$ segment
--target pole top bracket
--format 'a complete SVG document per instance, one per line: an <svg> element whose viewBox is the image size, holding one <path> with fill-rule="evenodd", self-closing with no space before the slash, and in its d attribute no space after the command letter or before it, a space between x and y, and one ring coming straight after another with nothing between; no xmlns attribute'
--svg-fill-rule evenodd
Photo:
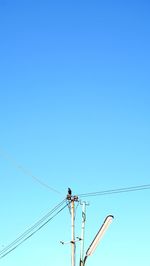
<svg viewBox="0 0 150 266"><path fill-rule="evenodd" d="M68 191L66 199L70 201L78 201L78 196L76 195L72 196L72 190L69 188L68 187Z"/></svg>

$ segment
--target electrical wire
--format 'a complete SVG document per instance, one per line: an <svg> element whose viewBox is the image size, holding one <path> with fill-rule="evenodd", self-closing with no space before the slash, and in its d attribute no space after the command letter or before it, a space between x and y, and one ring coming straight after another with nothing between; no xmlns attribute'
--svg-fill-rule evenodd
<svg viewBox="0 0 150 266"><path fill-rule="evenodd" d="M58 194L61 194L61 192L53 188L44 182L38 177L34 176L30 170L28 170L21 165L19 164L18 163L16 160L0 147L0 155L6 160L7 160L12 163L14 167L18 170L19 170L26 175L32 177L33 180L37 182L42 186Z"/></svg>
<svg viewBox="0 0 150 266"><path fill-rule="evenodd" d="M43 222L51 215L59 208L60 208L65 201L64 199L63 201L56 206L43 217L39 220L32 226L28 229L22 234L14 241L1 251L0 250L0 255L17 242L19 241L27 235L32 231Z"/></svg>
<svg viewBox="0 0 150 266"><path fill-rule="evenodd" d="M15 249L32 236L43 227L67 206L69 207L69 205L67 202L66 205L59 210L58 210L66 201L66 199L65 199L56 206L49 212L32 226L28 229L21 235L15 240L10 244L2 250L0 252L0 259L1 259L7 255ZM127 193L136 191L149 190L150 188L150 184L146 184L142 185L136 186L125 187L114 189L107 190L94 192L78 194L79 197L81 198L85 197L98 196L109 195L119 193ZM58 212L51 217L50 217L56 210Z"/></svg>
<svg viewBox="0 0 150 266"><path fill-rule="evenodd" d="M15 246L1 256L0 257L1 260L3 258L10 253L23 243L31 237L41 229L48 223L56 216L64 209L67 207L67 204L63 207L55 214L50 218L35 231L28 236Z"/></svg>
<svg viewBox="0 0 150 266"><path fill-rule="evenodd" d="M77 195L82 198L83 197L99 196L114 194L119 193L125 193L137 191L146 190L150 189L150 184L146 184L138 186L126 187L111 190L107 190L95 192L86 193L82 194Z"/></svg>
<svg viewBox="0 0 150 266"><path fill-rule="evenodd" d="M6 252L1 256L0 255L0 259L4 258L6 256L14 250L19 246L22 244L36 233L41 229L48 223L56 216L63 210L67 207L67 204L63 207L55 214L50 218L35 231L28 236L15 246L8 251Z"/></svg>
<svg viewBox="0 0 150 266"><path fill-rule="evenodd" d="M49 219L49 215L50 216L55 212L64 204L66 200L64 200L56 206L42 218L38 221L32 226L27 230L11 243L2 250L0 252L0 259L7 255L7 253L11 252L13 250L20 245L26 240L36 233L38 231L45 225L53 218L62 210L64 209L64 207L51 217ZM65 205L65 206L66 207L68 204Z"/></svg>

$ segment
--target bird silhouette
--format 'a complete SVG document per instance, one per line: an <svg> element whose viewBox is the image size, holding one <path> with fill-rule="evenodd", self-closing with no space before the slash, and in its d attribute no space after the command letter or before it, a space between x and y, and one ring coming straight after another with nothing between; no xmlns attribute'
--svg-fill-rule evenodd
<svg viewBox="0 0 150 266"><path fill-rule="evenodd" d="M70 188L68 188L68 195L72 196L70 195L72 195L72 192Z"/></svg>

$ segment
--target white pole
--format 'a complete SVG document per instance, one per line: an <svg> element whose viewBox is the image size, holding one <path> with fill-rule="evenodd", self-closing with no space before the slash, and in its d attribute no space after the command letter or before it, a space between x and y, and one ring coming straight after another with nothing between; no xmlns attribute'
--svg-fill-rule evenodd
<svg viewBox="0 0 150 266"><path fill-rule="evenodd" d="M74 220L75 222L74 207L74 198L72 198L71 201L71 266L75 266L75 227Z"/></svg>
<svg viewBox="0 0 150 266"><path fill-rule="evenodd" d="M84 265L83 264L84 256L84 242L85 228L86 214L86 204L84 201L82 204L82 220L81 235L81 244L80 259L80 266Z"/></svg>

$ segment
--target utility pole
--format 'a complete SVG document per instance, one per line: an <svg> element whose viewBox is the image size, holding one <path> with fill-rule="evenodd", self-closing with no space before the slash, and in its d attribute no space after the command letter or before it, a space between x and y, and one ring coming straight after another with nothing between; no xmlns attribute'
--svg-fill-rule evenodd
<svg viewBox="0 0 150 266"><path fill-rule="evenodd" d="M75 222L74 207L74 198L72 198L71 201L71 265L74 266L75 266Z"/></svg>
<svg viewBox="0 0 150 266"><path fill-rule="evenodd" d="M75 266L75 249L76 247L75 248L76 243L75 238L75 202L79 201L78 200L78 197L76 196L72 196L72 192L70 188L68 188L67 200L70 202L71 208L71 243L70 241L71 245L71 266Z"/></svg>
<svg viewBox="0 0 150 266"><path fill-rule="evenodd" d="M71 241L67 242L60 241L60 243L65 244L71 244L71 266L75 266L76 260L75 261L76 256L75 251L76 253L76 243L77 241L81 241L80 260L79 266L85 266L86 261L88 257L92 255L97 247L100 241L103 236L114 218L113 215L109 215L105 218L104 222L99 230L91 244L87 250L85 256L84 253L84 233L85 229L86 213L86 205L89 205L85 202L81 203L82 207L82 219L81 238L77 237L78 239L79 240L75 240L75 202L79 202L78 196L74 195L74 197L70 188L68 188L68 193L66 199L68 202L68 206L70 211L71 217Z"/></svg>
<svg viewBox="0 0 150 266"><path fill-rule="evenodd" d="M81 266L85 265L83 264L84 258L84 240L85 230L86 214L86 207L88 204L84 201L81 203L82 207L82 219L81 234L81 242L80 257L80 266Z"/></svg>

